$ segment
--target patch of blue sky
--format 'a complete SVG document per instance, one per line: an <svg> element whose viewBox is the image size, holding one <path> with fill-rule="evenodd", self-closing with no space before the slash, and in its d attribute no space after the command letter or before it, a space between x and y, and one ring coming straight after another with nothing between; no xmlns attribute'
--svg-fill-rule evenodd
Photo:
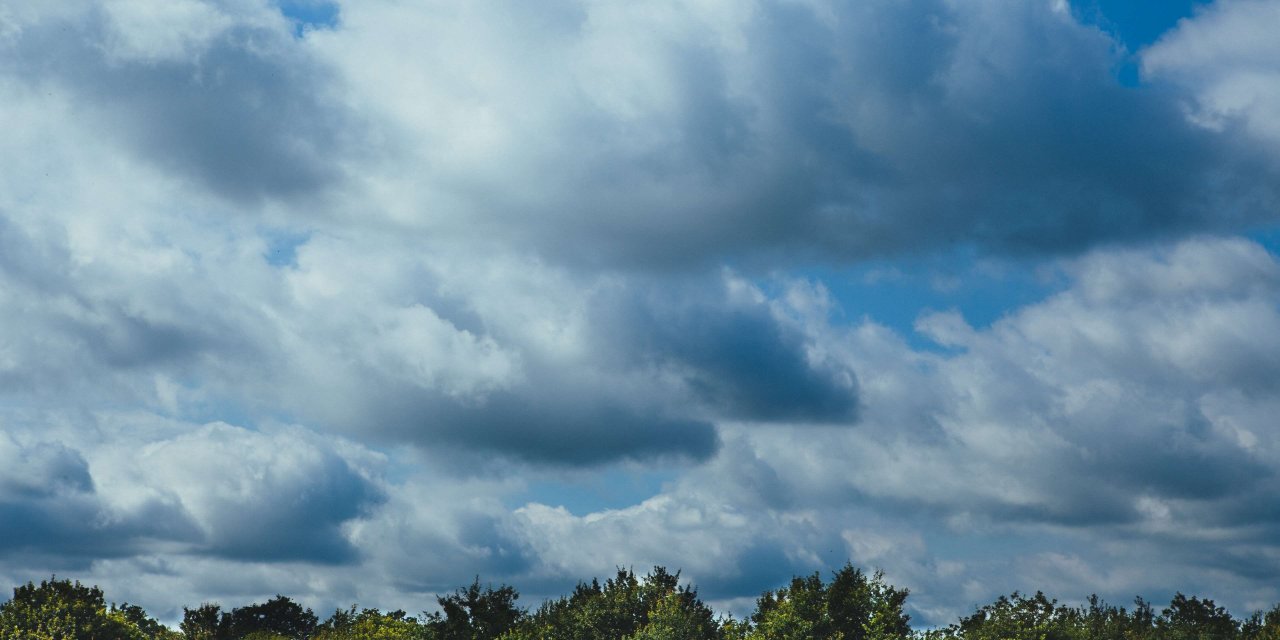
<svg viewBox="0 0 1280 640"><path fill-rule="evenodd" d="M1271 225L1255 229L1248 233L1246 237L1264 247L1267 251L1273 255L1280 256L1280 225Z"/></svg>
<svg viewBox="0 0 1280 640"><path fill-rule="evenodd" d="M535 502L554 507L563 507L576 516L612 509L621 509L638 504L661 493L665 486L675 480L681 473L681 469L661 468L646 468L630 465L622 465L596 469L562 472L553 476L534 479L527 484L525 491L510 495L507 500L509 509Z"/></svg>
<svg viewBox="0 0 1280 640"><path fill-rule="evenodd" d="M959 311L970 325L982 329L1017 309L1044 299L1066 287L1067 283L1059 270L1050 263L981 257L970 251L956 251L944 255L877 261L842 269L810 269L800 275L823 283L844 317L833 320L856 324L867 319L895 330L916 350L947 351L913 329L917 320L928 312Z"/></svg>
<svg viewBox="0 0 1280 640"><path fill-rule="evenodd" d="M159 407L167 417L195 424L206 424L219 422L255 431L270 425L304 424L295 415L279 407L270 408L246 403L236 398L205 391L199 377L189 375L163 379L156 382L157 390L161 395L172 394L175 398L180 394L182 399ZM120 405L119 410L129 409L128 405Z"/></svg>
<svg viewBox="0 0 1280 640"><path fill-rule="evenodd" d="M1164 34L1176 26L1179 20L1192 16L1201 7L1209 3L1199 0L1162 0L1155 2L1144 0L1071 0L1071 6L1076 15L1087 24L1093 25L1109 34L1125 47L1128 53L1112 71L1122 85L1131 87L1140 84L1139 61L1136 54L1143 48L1155 42Z"/></svg>
<svg viewBox="0 0 1280 640"><path fill-rule="evenodd" d="M267 422L275 422L286 424L292 422L283 416L274 417L266 419L257 412L253 411L239 403L221 398L209 398L200 400L185 402L180 405L176 414L171 417L195 424L205 424L220 422L254 431Z"/></svg>
<svg viewBox="0 0 1280 640"><path fill-rule="evenodd" d="M1197 9L1209 4L1203 0L1162 0L1155 2L1148 0L1071 0L1071 6L1079 17L1087 23L1095 25L1113 36L1130 51L1136 51L1155 42L1164 34L1177 25L1178 21L1193 15Z"/></svg>
<svg viewBox="0 0 1280 640"><path fill-rule="evenodd" d="M309 240L312 235L308 232L301 232L274 228L260 230L259 232L266 242L267 247L263 255L264 259L271 265L278 268L297 267L297 250Z"/></svg>
<svg viewBox="0 0 1280 640"><path fill-rule="evenodd" d="M307 31L317 29L332 29L337 25L339 14L339 9L336 3L326 0L280 0L279 5L280 12L294 23L294 37L303 37Z"/></svg>

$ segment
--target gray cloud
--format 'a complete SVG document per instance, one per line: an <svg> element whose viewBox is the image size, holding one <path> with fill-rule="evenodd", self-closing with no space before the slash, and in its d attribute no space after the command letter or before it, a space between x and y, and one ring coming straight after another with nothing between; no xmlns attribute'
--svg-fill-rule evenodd
<svg viewBox="0 0 1280 640"><path fill-rule="evenodd" d="M280 20L272 21L252 12L237 15L233 8L188 1L152 15L129 5L88 6L76 11L54 12L21 28L2 45L8 50L2 72L28 85L51 87L74 94L79 116L93 122L98 131L167 172L186 177L220 195L239 201L268 197L308 199L342 179L339 159L351 159L345 143L358 133L358 122L331 96L325 69L304 53Z"/></svg>
<svg viewBox="0 0 1280 640"><path fill-rule="evenodd" d="M937 624L1000 591L1054 584L1081 590L1058 594L1073 599L1095 590L1118 602L1139 594L1160 594L1170 581L1210 590L1234 607L1266 598L1277 541L1273 510L1259 507L1275 492L1274 438L1267 415L1279 400L1273 388L1256 386L1247 376L1219 375L1246 362L1271 362L1280 313L1274 304L1280 268L1274 256L1248 240L1202 238L1158 249L1100 251L1063 265L1070 280L1065 290L1006 315L986 329L972 328L955 313L925 315L918 328L951 351L915 352L891 332L870 324L826 335L821 344L860 372L861 421L852 429L805 426L722 426L723 445L716 457L641 505L580 516L536 504L517 511L543 570L589 573L607 562L610 545L627 546L631 557L683 567L722 598L749 596L791 573L821 568L846 556L885 568L923 595L918 614ZM918 537L911 554L879 552L884 531L900 528ZM739 574L738 554L774 558L762 575ZM1048 581L1036 583L1000 578L1016 563ZM1159 577L1146 571L1155 556L1170 566ZM716 542L700 545L695 537L711 530ZM1194 578L1196 571L1215 571L1219 579ZM911 404L898 394L914 393Z"/></svg>
<svg viewBox="0 0 1280 640"><path fill-rule="evenodd" d="M1120 58L1109 36L1042 2L1011 8L995 3L877 3L819 9L765 2L735 9L680 6L598 7L552 19L556 28L511 34L512 23L496 19L507 7L494 1L448 17L366 3L343 14L361 30L335 32L318 46L366 94L389 96L380 107L424 141L421 161L405 156L415 182L429 166L428 189L464 194L465 201L431 199L410 217L423 226L451 230L481 227L514 244L532 243L546 259L604 264L682 265L735 257L747 262L793 255L849 260L967 243L998 253L1070 253L1103 242L1243 227L1271 219L1275 206L1274 154L1241 129L1208 130L1187 119L1174 86L1123 87L1110 73ZM395 76L359 73L405 47L422 54ZM485 67L484 80L444 68L456 58ZM481 112L458 110L456 96L485 105ZM356 40L368 28L385 35L379 44ZM405 23L429 35L410 43ZM406 94L418 96L421 110L403 102ZM447 35L473 33L466 43Z"/></svg>
<svg viewBox="0 0 1280 640"><path fill-rule="evenodd" d="M1280 69L1276 63L1277 45L1267 35L1268 31L1280 18L1280 13L1273 4L1256 0L1231 0L1210 4L1198 13L1195 20L1184 21L1141 54L1142 69L1145 75L1173 82L1191 92L1191 119L1210 130L1244 129L1268 146L1274 152L1280 133L1274 116L1280 99L1275 90L1275 83L1280 77Z"/></svg>
<svg viewBox="0 0 1280 640"><path fill-rule="evenodd" d="M0 554L85 559L134 557L158 551L262 562L302 561L323 564L350 563L359 555L348 539L345 524L364 516L386 499L376 481L339 454L331 445L300 431L283 431L271 436L225 425L211 425L140 446L126 435L98 445L91 456L94 471L82 453L53 440L27 444L0 434L0 510L5 516L0 527Z"/></svg>
<svg viewBox="0 0 1280 640"><path fill-rule="evenodd" d="M171 492L199 524L205 535L197 550L217 556L241 560L274 562L298 560L320 563L345 563L357 560L358 550L348 541L342 525L362 515L384 500L382 490L328 445L305 438L306 434L286 431L275 434L256 433L225 425L209 425L195 432L151 445L141 457L147 484Z"/></svg>
<svg viewBox="0 0 1280 640"><path fill-rule="evenodd" d="M714 287L709 291L699 289L632 300L608 300L603 311L610 336L639 365L669 369L685 381L691 393L718 415L734 419L768 421L801 421L851 423L856 419L857 397L853 372L832 363L810 362L804 330L779 317L764 300L734 300L731 292L727 301L717 299Z"/></svg>
<svg viewBox="0 0 1280 640"><path fill-rule="evenodd" d="M86 564L96 558L134 555L154 541L190 540L196 532L181 510L164 501L150 500L119 510L97 491L87 463L80 453L57 441L41 441L25 444L4 433L0 435L0 556L57 559L56 563Z"/></svg>

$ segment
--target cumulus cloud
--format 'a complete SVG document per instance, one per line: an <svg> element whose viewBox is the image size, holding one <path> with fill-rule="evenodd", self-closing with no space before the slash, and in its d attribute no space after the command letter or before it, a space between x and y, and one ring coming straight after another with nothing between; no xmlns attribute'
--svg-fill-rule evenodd
<svg viewBox="0 0 1280 640"><path fill-rule="evenodd" d="M358 130L358 122L326 95L324 70L292 40L284 17L261 2L217 4L193 0L179 3L133 2L84 3L59 11L9 13L12 27L1 69L10 82L64 94L74 105L74 116L91 121L98 136L108 136L125 151L178 176L186 177L219 195L240 201L265 197L306 197L339 179L342 139Z"/></svg>
<svg viewBox="0 0 1280 640"><path fill-rule="evenodd" d="M0 513L0 557L15 559L18 566L49 562L54 567L82 569L94 558L127 556L139 552L149 541L188 537L192 532L182 513L163 501L146 501L124 509L115 509L108 497L99 493L86 461L79 452L56 440L25 442L8 434L0 433Z"/></svg>
<svg viewBox="0 0 1280 640"><path fill-rule="evenodd" d="M1231 0L1211 5L1200 11L1194 20L1186 20L1142 54L1143 72L1154 77L1170 79L1192 90L1190 114L1195 121L1211 129L1222 130L1241 125L1257 137L1267 140L1273 151L1280 140L1280 81L1280 66L1276 61L1280 52L1274 38L1268 36L1280 21L1280 10L1272 3L1254 0Z"/></svg>
<svg viewBox="0 0 1280 640"><path fill-rule="evenodd" d="M348 540L342 524L364 514L383 499L381 489L329 445L304 432L286 430L272 434L257 433L223 424L213 424L177 437L148 445L136 460L138 477L146 486L173 496L201 527L204 533L203 550L218 556L257 561L301 560L336 563L354 561L358 552Z"/></svg>
<svg viewBox="0 0 1280 640"><path fill-rule="evenodd" d="M388 171L385 178L422 197L415 203L390 203L405 224L452 234L483 227L509 243L530 244L557 259L609 264L672 265L738 255L821 254L847 259L961 242L1000 252L1075 250L1102 241L1197 229L1224 229L1271 218L1275 200L1267 185L1268 164L1239 151L1236 134L1209 132L1191 123L1167 91L1121 87L1110 74L1120 55L1106 35L1043 3L866 3L851 7L760 2L728 6L711 3L619 7L565 3L527 20L511 19L522 10L501 2L480 3L458 12L372 1L343 11L345 27L316 37L316 52L333 62L364 109L380 112L404 131L401 172Z"/></svg>
<svg viewBox="0 0 1280 640"><path fill-rule="evenodd" d="M1280 374L1280 345L1269 338L1280 330L1280 262L1255 242L1199 238L1166 248L1098 252L1064 263L1067 289L1010 313L987 328L974 328L955 312L926 313L916 328L947 351L915 351L896 333L870 322L828 335L827 345L862 373L863 417L856 429L725 426L726 445L715 459L658 495L633 507L578 516L550 505L530 504L515 513L544 567L579 574L607 569L611 549L624 546L644 561L684 567L719 598L743 598L794 573L826 567L846 556L867 566L881 566L918 593L918 615L939 624L999 590L1038 588L1027 576L1080 590L1072 599L1095 589L1120 602L1140 593L1163 593L1168 584L1230 584L1232 604L1266 600L1276 532L1272 510L1257 508L1276 492L1275 440L1266 414L1280 402L1280 391L1268 382ZM762 575L738 582L737 573L753 563ZM1147 571L1154 556L1167 566L1158 576ZM1201 570L1220 573L1220 581L1194 577ZM774 554L767 564L755 556L763 551Z"/></svg>

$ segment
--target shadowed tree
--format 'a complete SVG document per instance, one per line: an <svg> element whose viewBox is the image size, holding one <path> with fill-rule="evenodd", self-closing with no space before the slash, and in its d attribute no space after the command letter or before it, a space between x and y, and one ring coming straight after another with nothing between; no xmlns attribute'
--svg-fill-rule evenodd
<svg viewBox="0 0 1280 640"><path fill-rule="evenodd" d="M248 605L234 609L227 617L229 621L225 623L230 633L230 638L250 640L265 640L272 637L280 637L290 640L305 640L311 637L317 625L317 617L310 609L306 609L284 596L279 595L265 603ZM249 638L255 633L259 638Z"/></svg>
<svg viewBox="0 0 1280 640"><path fill-rule="evenodd" d="M1189 598L1178 592L1172 600L1169 607L1163 610L1156 624L1162 640L1233 640L1240 630L1240 625L1224 608L1216 606L1212 600L1193 597Z"/></svg>
<svg viewBox="0 0 1280 640"><path fill-rule="evenodd" d="M993 603L980 608L973 614L960 620L958 625L953 625L946 630L945 636L967 640L1071 640L1076 637L1080 618L1078 610L1062 606L1039 591L1029 598L1015 591L1009 596L1001 596Z"/></svg>
<svg viewBox="0 0 1280 640"><path fill-rule="evenodd" d="M510 629L525 616L525 611L516 605L518 594L513 587L502 585L495 589L490 585L481 587L478 575L470 586L458 589L455 593L436 598L442 612L428 614L426 626L432 636L444 640L493 640Z"/></svg>
<svg viewBox="0 0 1280 640"><path fill-rule="evenodd" d="M148 616L144 609L137 605L132 605L126 602L117 608L113 607L123 618L138 628L148 640L176 640L183 638L181 634L163 625L155 619Z"/></svg>
<svg viewBox="0 0 1280 640"><path fill-rule="evenodd" d="M1242 623L1240 637L1244 640L1280 640L1280 604L1265 612L1256 612Z"/></svg>
<svg viewBox="0 0 1280 640"><path fill-rule="evenodd" d="M184 637L188 640L229 640L228 619L222 614L220 605L212 603L204 603L194 609L184 607L183 619L179 627Z"/></svg>

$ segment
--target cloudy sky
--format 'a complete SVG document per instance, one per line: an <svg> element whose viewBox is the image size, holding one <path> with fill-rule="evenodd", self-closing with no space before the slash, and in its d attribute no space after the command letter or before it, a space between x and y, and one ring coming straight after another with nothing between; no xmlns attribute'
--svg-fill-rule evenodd
<svg viewBox="0 0 1280 640"><path fill-rule="evenodd" d="M792 576L853 562L910 589L915 624L943 624L1004 592L1041 589L1070 602L1094 592L1122 605L1138 594L1162 603L1176 590L1210 596L1241 614L1280 602L1280 39L1280 1L1146 2L1115 0L657 0L639 3L604 0L75 0L48 2L0 1L0 519L0 587L56 574L92 582L171 621L202 600L237 606L284 592L322 612L351 603L419 611L474 577L517 585L527 605L620 566L677 568L722 610L748 611L755 596Z"/></svg>

